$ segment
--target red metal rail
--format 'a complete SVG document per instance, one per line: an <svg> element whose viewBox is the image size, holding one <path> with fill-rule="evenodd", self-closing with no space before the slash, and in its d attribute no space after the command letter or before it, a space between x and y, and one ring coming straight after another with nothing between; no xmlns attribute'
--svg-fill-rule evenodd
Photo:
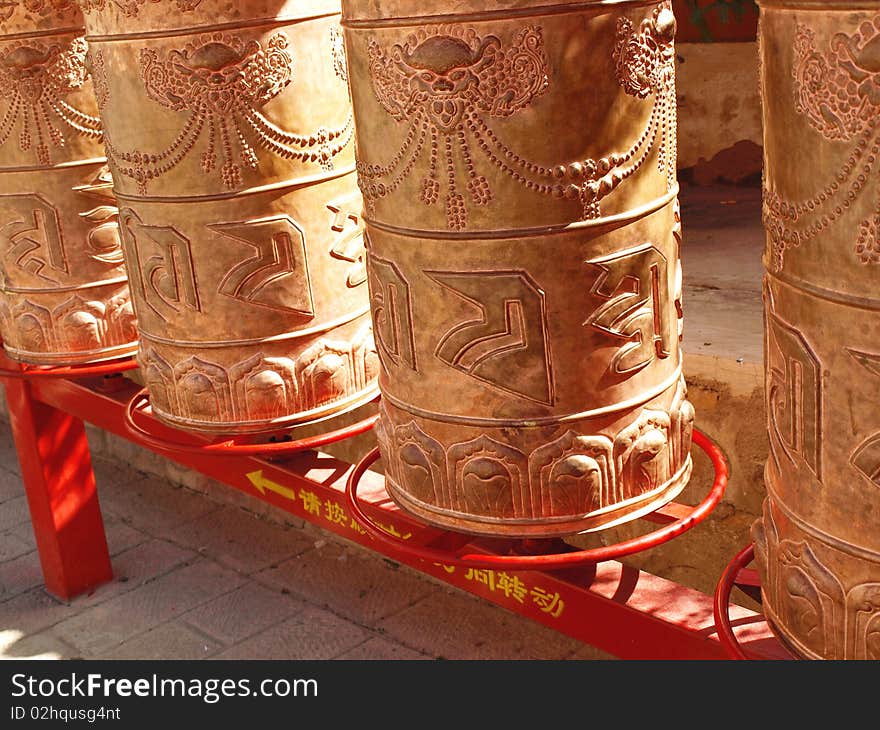
<svg viewBox="0 0 880 730"><path fill-rule="evenodd" d="M752 651L746 651L739 635L735 630L729 614L731 593L734 586L739 586L756 588L760 587L760 580L757 571L746 567L751 563L754 557L754 545L750 543L735 555L722 573L714 594L714 614L720 640L729 658L736 660L758 659L763 658L754 652L754 646ZM780 645L778 648L788 660L796 658Z"/></svg>
<svg viewBox="0 0 880 730"><path fill-rule="evenodd" d="M346 482L353 465L313 450L278 459L237 454L220 456L199 451L181 451L160 446L161 439L176 441L180 435L145 412L137 416L160 441L147 445L155 452L344 537L623 659L727 659L714 623L712 596L614 561L550 571L505 571L429 563L388 545L379 545L352 517L345 495ZM126 407L139 388L120 376L113 379L115 387L107 388L107 378L77 378L6 379L10 416L48 591L67 599L112 578L112 570L97 497L83 421L137 442L126 426ZM386 495L380 474L365 472L357 496L366 515L385 530L412 545L449 550L465 549L487 555L507 555L515 545L513 541L477 538L432 528L400 512ZM757 659L786 658L787 654L773 637L761 616L740 606L730 606L730 621L738 626L737 638ZM675 504L650 516L654 522L671 523L687 511Z"/></svg>
<svg viewBox="0 0 880 730"><path fill-rule="evenodd" d="M590 549L576 550L561 540L543 540L525 539L516 542L511 554L468 554L459 549L453 551L412 545L392 534L373 521L362 511L357 495L357 489L369 467L379 459L379 448L374 448L357 463L346 483L346 499L355 521L361 527L383 548L428 562L438 561L450 567L477 568L492 570L541 570L545 571L576 567L603 562L634 554L658 546L690 530L705 519L723 496L728 480L728 466L720 449L701 432L694 430L694 442L709 455L715 469L715 479L711 490L701 503L653 532L625 541Z"/></svg>

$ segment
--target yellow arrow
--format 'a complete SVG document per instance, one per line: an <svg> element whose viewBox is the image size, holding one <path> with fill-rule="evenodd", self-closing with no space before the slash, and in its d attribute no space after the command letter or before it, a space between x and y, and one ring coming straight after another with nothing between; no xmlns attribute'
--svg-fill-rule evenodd
<svg viewBox="0 0 880 730"><path fill-rule="evenodd" d="M245 474L251 483L261 494L265 495L266 489L292 501L296 501L297 496L294 490L277 483L263 476L262 470L259 470Z"/></svg>

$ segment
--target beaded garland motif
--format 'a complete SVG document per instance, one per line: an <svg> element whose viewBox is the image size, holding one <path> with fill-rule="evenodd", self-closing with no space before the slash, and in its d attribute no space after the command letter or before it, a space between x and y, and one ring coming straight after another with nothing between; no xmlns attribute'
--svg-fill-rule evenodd
<svg viewBox="0 0 880 730"><path fill-rule="evenodd" d="M495 35L478 36L474 29L457 26L433 26L419 29L404 42L386 51L373 38L368 43L369 68L377 101L398 123L410 123L402 145L386 166L358 161L358 177L368 214L374 211L376 201L399 189L427 148L429 156L428 169L420 184L420 199L425 206L437 203L443 189L448 229L461 230L467 227L468 209L459 182L458 156L467 176L466 193L472 204L485 207L493 200L493 191L485 175L479 172L474 159L474 146L505 175L536 193L581 201L584 219L599 217L599 201L644 165L659 136L658 164L670 190L675 182L675 108L673 39L676 23L668 2L664 2L636 29L627 17L618 20L613 58L617 81L626 94L642 99L654 96L654 105L646 129L626 151L547 167L525 159L499 139L484 117L508 118L527 107L550 87L550 72L541 27L529 26L521 29L507 45Z"/></svg>
<svg viewBox="0 0 880 730"><path fill-rule="evenodd" d="M27 45L17 45L0 52L0 96L7 101L6 111L0 120L0 146L4 145L15 129L19 128L18 143L22 151L32 150L40 165L52 165L50 145L60 149L65 145L64 128L77 134L99 140L102 134L100 120L73 107L64 97L83 86L88 76L85 64L87 42L80 37L74 39L65 47L57 43L48 44L38 40L30 40ZM56 126L59 120L65 127Z"/></svg>
<svg viewBox="0 0 880 730"><path fill-rule="evenodd" d="M817 50L814 30L798 23L794 47L793 86L795 108L828 143L853 142L846 160L820 192L806 200L794 201L786 199L769 186L765 186L763 216L771 247L771 264L776 271L782 268L786 251L814 238L847 212L859 196L871 175L880 149L880 14L871 22L865 22L852 34L836 33L824 53ZM861 221L854 249L857 259L864 264L880 264L880 202L875 202L873 214Z"/></svg>
<svg viewBox="0 0 880 730"><path fill-rule="evenodd" d="M163 58L156 49L146 48L140 52L141 73L146 91L153 100L173 111L190 112L177 137L163 150L154 154L119 150L109 137L106 141L108 155L121 175L134 179L141 194L145 194L150 181L167 173L189 155L204 133L207 139L200 157L200 167L205 174L219 174L225 188L232 190L242 187L242 167L254 169L258 166L258 156L248 137L259 147L283 158L319 164L323 170L333 170L335 157L349 144L353 135L352 114L337 128L320 128L309 134L296 134L283 130L267 118L259 109L282 92L293 80L293 59L286 34L278 32L269 38L264 47L256 40L246 42L235 36L218 33L200 35L181 49L170 50ZM93 62L99 106L104 107L109 95L103 72L103 55L98 51ZM334 65L338 76L340 62L334 57Z"/></svg>

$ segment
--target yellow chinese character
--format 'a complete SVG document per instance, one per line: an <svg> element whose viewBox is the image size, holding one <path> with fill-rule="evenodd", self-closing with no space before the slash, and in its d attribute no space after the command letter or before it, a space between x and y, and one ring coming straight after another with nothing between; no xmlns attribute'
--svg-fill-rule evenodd
<svg viewBox="0 0 880 730"><path fill-rule="evenodd" d="M351 520L350 528L361 535L366 534L366 530L353 518Z"/></svg>
<svg viewBox="0 0 880 730"><path fill-rule="evenodd" d="M493 570L468 568L465 579L485 584L490 590L495 591L495 574Z"/></svg>
<svg viewBox="0 0 880 730"><path fill-rule="evenodd" d="M442 568L447 573L451 574L455 572L455 566L447 565L440 563L434 563L434 565Z"/></svg>
<svg viewBox="0 0 880 730"><path fill-rule="evenodd" d="M328 501L325 504L325 512L324 517L329 521L343 525L348 523L349 517L342 505L336 502Z"/></svg>
<svg viewBox="0 0 880 730"><path fill-rule="evenodd" d="M387 533L392 536L403 540L407 540L412 537L412 533L408 533L404 535L399 532L393 525L388 525L376 522L378 523L375 523Z"/></svg>
<svg viewBox="0 0 880 730"><path fill-rule="evenodd" d="M496 577L496 588L509 598L513 598L522 604L528 592L527 586L515 575L511 576L505 572L499 572Z"/></svg>
<svg viewBox="0 0 880 730"><path fill-rule="evenodd" d="M565 605L557 591L552 594L539 587L531 589L531 595L534 601L540 608L544 612L549 614L554 618L558 618L564 610Z"/></svg>
<svg viewBox="0 0 880 730"><path fill-rule="evenodd" d="M317 495L313 492L302 489L300 489L299 496L303 504L304 511L320 516L322 504L322 502Z"/></svg>

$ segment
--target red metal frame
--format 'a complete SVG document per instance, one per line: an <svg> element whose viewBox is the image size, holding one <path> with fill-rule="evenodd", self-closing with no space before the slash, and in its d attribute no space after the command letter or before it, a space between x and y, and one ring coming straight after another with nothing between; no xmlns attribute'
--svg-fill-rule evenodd
<svg viewBox="0 0 880 730"><path fill-rule="evenodd" d="M0 379L12 378L25 379L44 377L67 378L106 375L113 375L132 370L137 369L138 364L134 356L97 363L93 363L78 365L53 366L45 365L33 365L12 361L4 355L3 359L14 367L0 367Z"/></svg>
<svg viewBox="0 0 880 730"><path fill-rule="evenodd" d="M235 438L227 438L219 442L206 442L204 437L177 432L174 439L154 433L135 421L135 413L142 413L142 408L148 404L149 398L146 387L135 394L129 401L125 409L125 425L131 438L146 446L158 450L194 454L209 454L221 456L237 456L284 455L322 447L366 432L372 429L378 419L377 413L353 424L321 434L294 440L257 443L241 443ZM188 438L188 442L179 441L179 437Z"/></svg>
<svg viewBox="0 0 880 730"><path fill-rule="evenodd" d="M759 576L755 570L747 568L754 558L754 545L750 543L738 552L724 570L714 593L713 608L719 639L729 658L735 660L763 659L767 657L755 651L753 646L748 653L744 650L744 643L734 630L730 615L730 597L734 585L756 588L760 586ZM777 658L796 659L779 642L775 648L780 652Z"/></svg>
<svg viewBox="0 0 880 730"><path fill-rule="evenodd" d="M378 544L354 518L346 500L346 484L353 465L316 450L271 459L238 454L221 457L203 451L181 452L165 444L148 444L150 450L348 539L618 657L629 659L727 659L727 654L716 632L712 596L613 560L555 570L508 571L428 562L413 557L411 551ZM106 388L106 377L10 379L6 383L11 420L48 591L67 599L111 579L112 573L82 419L123 438L133 439L126 425L126 408L140 387L125 378L115 378L116 389ZM491 556L532 547L519 541L477 538L430 527L399 511L384 491L384 479L373 471L364 473L358 496L365 515L410 546ZM729 609L733 622L746 625L737 633L740 640L751 639L750 649L761 658L777 658L783 650L756 612L735 605ZM180 434L144 412L138 416L160 440L175 441ZM670 523L682 517L690 508L672 505L650 516L654 521Z"/></svg>
<svg viewBox="0 0 880 730"><path fill-rule="evenodd" d="M370 466L380 458L379 449L375 448L363 457L351 473L346 483L346 499L355 521L386 549L400 551L420 560L470 568L519 570L553 570L602 562L623 557L655 547L680 535L703 521L722 498L728 481L728 465L719 447L701 432L694 430L694 443L704 450L712 461L715 471L714 483L707 497L696 507L674 504L670 511L683 511L682 515L662 528L636 538L592 549L575 550L562 541L524 540L514 547L512 555L462 554L461 550L441 550L410 545L405 541L394 536L370 519L361 509L357 496L358 485ZM554 545L562 551L552 552ZM541 543L550 543L545 548ZM540 554L525 554L535 551Z"/></svg>

